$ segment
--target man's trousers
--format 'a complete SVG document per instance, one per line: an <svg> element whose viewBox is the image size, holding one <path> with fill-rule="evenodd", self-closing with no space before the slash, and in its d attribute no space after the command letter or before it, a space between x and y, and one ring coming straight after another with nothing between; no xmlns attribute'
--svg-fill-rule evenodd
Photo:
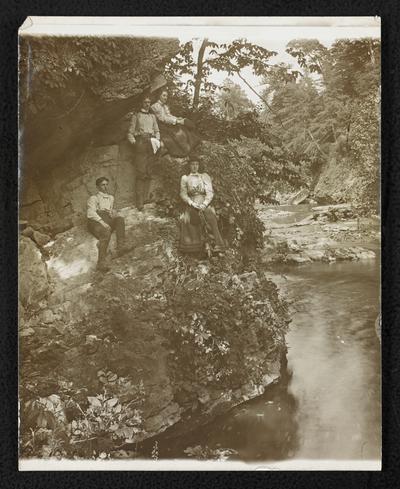
<svg viewBox="0 0 400 489"><path fill-rule="evenodd" d="M108 247L112 232L115 231L117 239L117 245L118 249L122 248L125 244L125 222L123 217L119 216L112 218L107 211L99 211L98 214L102 219L105 222L112 228L107 230L103 225L96 221L88 219L88 231L99 240L98 247L99 252L98 259L98 263L102 264L106 258Z"/></svg>
<svg viewBox="0 0 400 489"><path fill-rule="evenodd" d="M136 136L135 151L135 202L137 209L141 210L144 204L149 198L149 194L150 184L154 169L153 167L155 158L151 144L150 135Z"/></svg>

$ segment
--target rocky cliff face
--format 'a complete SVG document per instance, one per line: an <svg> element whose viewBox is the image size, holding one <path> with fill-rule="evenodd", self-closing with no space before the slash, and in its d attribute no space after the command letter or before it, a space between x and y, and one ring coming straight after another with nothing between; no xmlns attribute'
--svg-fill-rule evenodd
<svg viewBox="0 0 400 489"><path fill-rule="evenodd" d="M134 199L134 192L135 176L133 162L133 150L126 137L129 118L129 114L113 125L113 131L105 136L97 135L96 142L88 145L83 152L76 155L72 154L70 159L63 164L41 173L40 177L35 179L28 176L22 182L22 200L20 210L20 218L43 230L59 232L77 224L81 224L84 219L88 197L96 192L95 181L99 176L107 176L110 180L110 191L116 195L116 204L118 208L132 204Z"/></svg>
<svg viewBox="0 0 400 489"><path fill-rule="evenodd" d="M96 240L88 234L84 226L77 226L56 236L54 240L40 246L30 237L22 236L20 242L20 318L22 392L27 385L42 397L59 393L62 385L69 385L72 392L82 392L82 399L99 394L104 388L111 389L122 403L134 402L137 397L139 385L143 396L141 407L142 423L135 441L155 435L174 425L184 431L206 422L237 404L261 394L267 385L279 377L281 356L285 353L284 342L278 348L269 351L257 343L257 337L252 344L251 360L244 359L241 368L244 373L250 364L262 368L262 377L258 383L237 381L233 389L215 381L193 381L195 365L185 365L185 373L181 369L180 359L185 353L185 342L173 343L169 329L166 284L179 264L179 258L175 250L177 231L175 221L157 216L153 207L147 206L143 213L127 207L120 212L126 219L128 240L136 245L133 251L119 258L113 257L111 272L100 276L95 270L97 255ZM265 297L263 305L268 308L271 321L285 330L286 319L272 285L271 297ZM235 284L249 297L257 292L258 282L256 271L234 276ZM207 276L207 262L198 263L196 285ZM220 272L221 287L229 288L231 276L224 272ZM255 325L246 324L246 335L257 335ZM116 243L112 240L110 247L112 257ZM257 324L257 329L272 325Z"/></svg>
<svg viewBox="0 0 400 489"><path fill-rule="evenodd" d="M377 207L378 197L378 177L374 185L373 174L366 174L364 170L347 158L343 157L331 157L323 166L317 182L313 190L314 197L322 204L330 204L351 202L355 205L360 205L360 203L370 202L370 208L379 214L379 208ZM376 172L376 168L379 168L379 161L376 161L371 171Z"/></svg>
<svg viewBox="0 0 400 489"><path fill-rule="evenodd" d="M175 293L184 297L187 290L194 297L199 289L200 299L212 267L209 262L182 263L175 246L178 230L174 220L159 217L150 204L142 213L133 209L135 178L132 149L126 138L130 114L143 90L148 86L155 65L172 56L177 48L177 40L142 40L144 56L132 70L116 74L103 89L94 93L86 87L72 87L62 111L27 115L24 107L24 132L21 149L20 252L20 287L19 304L20 318L22 434L29 433L24 447L30 447L29 428L39 429L48 442L49 431L54 430L81 447L77 425L93 414L92 407L102 407L101 396L114 396L123 412L114 412L125 439L136 442L160 433L173 425L184 431L206 422L233 406L258 395L279 376L281 356L285 353L284 337L288 320L275 286L264 277L267 294L263 295L262 276L255 272L235 273L221 266L218 272L213 271L213 285L217 290L204 298L203 313L212 312L216 298L225 291L229 293L214 316L213 324L223 324L220 334L229 333L234 342L214 341L214 336L204 329L192 303L174 309ZM110 244L112 271L104 275L96 273L97 250L96 241L85 229L86 200L95 190L95 179L100 176L108 176L117 207L125 218L128 240L136 246L133 251L119 258L115 256L115 237ZM229 301L233 296L241 301L232 324L225 324L220 312L234 307ZM89 439L112 438L116 431L104 429L104 420L92 420L97 432ZM233 360L224 371L224 362L230 347ZM185 321L193 321L197 329L185 326ZM99 413L109 420L110 410ZM241 375L232 379L232 369ZM220 379L222 370L229 382ZM209 356L202 361L202 350ZM191 282L186 281L190 268Z"/></svg>
<svg viewBox="0 0 400 489"><path fill-rule="evenodd" d="M39 111L32 102L35 96L34 87L30 87L29 59L21 69L21 98L20 117L21 133L20 160L21 177L20 188L20 218L41 229L54 234L81 223L87 199L95 190L95 179L103 175L110 178L112 191L116 195L118 208L133 204L135 175L132 163L132 148L126 138L131 112L137 109L143 91L154 88L154 81L163 70L165 64L175 53L179 47L178 39L137 39L137 48L132 51L132 66L111 76L100 86L92 87L88 81L78 80L62 90L51 92L52 102ZM31 39L23 38L23 44L29 45ZM24 89L26 85L29 89L30 96L26 96Z"/></svg>

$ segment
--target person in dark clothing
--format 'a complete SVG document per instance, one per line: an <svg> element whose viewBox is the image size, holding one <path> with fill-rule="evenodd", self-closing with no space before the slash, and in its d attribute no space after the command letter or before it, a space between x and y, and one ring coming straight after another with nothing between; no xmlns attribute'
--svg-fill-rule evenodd
<svg viewBox="0 0 400 489"><path fill-rule="evenodd" d="M162 89L156 102L151 106L151 110L157 118L159 128L164 149L170 156L177 157L183 157L188 156L191 151L201 142L195 123L189 119L177 117L171 114L170 110L167 104L168 97L168 93L166 89Z"/></svg>

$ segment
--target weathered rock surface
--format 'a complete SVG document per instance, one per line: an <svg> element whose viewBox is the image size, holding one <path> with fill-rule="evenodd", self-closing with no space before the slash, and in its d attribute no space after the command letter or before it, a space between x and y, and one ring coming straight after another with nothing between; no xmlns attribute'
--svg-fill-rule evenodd
<svg viewBox="0 0 400 489"><path fill-rule="evenodd" d="M154 83L163 71L165 63L179 50L179 41L175 38L137 38L137 48L132 50L132 65L110 76L95 90L83 81L77 79L69 86L62 89L58 95L54 91L55 102L44 109L44 113L30 110L24 106L24 129L21 144L21 159L22 171L20 215L34 225L35 229L55 234L82 222L88 197L95 191L95 179L102 175L110 178L112 191L116 194L116 206L121 207L133 204L135 177L132 146L127 140L127 132L132 111L136 111L143 91L161 86ZM30 43L29 36L24 36L23 43ZM26 66L20 73L28 73L30 67Z"/></svg>
<svg viewBox="0 0 400 489"><path fill-rule="evenodd" d="M32 227L28 226L21 233L21 235L31 238L39 247L43 247L48 243L51 241L51 237L47 235L39 232L33 229Z"/></svg>
<svg viewBox="0 0 400 489"><path fill-rule="evenodd" d="M346 158L337 157L333 157L325 162L313 191L314 196L319 203L330 204L359 201L362 201L362 194L368 186L368 182L362 174L357 166L350 163ZM373 164L379 167L379 162L377 161Z"/></svg>
<svg viewBox="0 0 400 489"><path fill-rule="evenodd" d="M34 242L30 238L22 236L19 241L19 300L24 308L38 308L40 301L46 298L49 292L50 288L46 265L43 259L40 251Z"/></svg>
<svg viewBox="0 0 400 489"><path fill-rule="evenodd" d="M380 240L379 220L366 218L362 220L355 217L353 210L349 204L340 204L314 207L308 206L288 206L260 207L259 214L266 227L265 237L264 262L271 262L275 261L301 264L316 261L332 262L342 260L358 260L375 259Z"/></svg>
<svg viewBox="0 0 400 489"><path fill-rule="evenodd" d="M313 220L329 221L333 222L345 219L354 218L355 214L352 208L351 204L335 204L337 205L332 205L312 207L313 215Z"/></svg>
<svg viewBox="0 0 400 489"><path fill-rule="evenodd" d="M113 258L110 272L102 275L95 271L97 256L96 240L81 226L75 227L59 235L46 245L47 263L43 261L39 250L30 238L22 237L21 284L26 280L34 290L36 301L43 299L40 310L31 310L32 298L27 287L21 289L21 318L26 324L21 340L32 339L43 346L32 357L30 351L22 348L22 372L38 370L46 381L41 396L54 394L54 385L60 378L72 382L89 396L101 392L104 386L99 379L99 370L115 373L114 383L142 385L146 398L140 408L143 413L143 438L151 437L175 425L178 432L195 428L236 405L263 393L266 386L279 377L282 350L273 354L255 350L251 355L266 369L260 385L249 384L239 385L234 389L225 389L212 384L196 385L176 380L170 366L172 357L179 355L179 351L172 351L161 325L165 303L163 287L165 275L171 267L175 267L177 258L174 246L177 230L175 222L157 216L151 205L142 212L127 207L120 212L125 217L128 240L135 244L135 249L119 258ZM236 277L247 295L257 286L257 274L249 272ZM119 396L126 403L135 397L134 389L126 388ZM206 275L208 266L204 266L198 273ZM112 255L115 244L114 240L110 246Z"/></svg>
<svg viewBox="0 0 400 489"><path fill-rule="evenodd" d="M290 205L297 205L301 203L306 200L309 194L309 190L307 189L302 189L297 192L293 196L288 199L287 204Z"/></svg>

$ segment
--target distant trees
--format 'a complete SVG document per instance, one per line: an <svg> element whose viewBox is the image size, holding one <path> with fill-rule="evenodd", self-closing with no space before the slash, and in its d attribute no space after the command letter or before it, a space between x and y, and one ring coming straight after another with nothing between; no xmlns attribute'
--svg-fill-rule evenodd
<svg viewBox="0 0 400 489"><path fill-rule="evenodd" d="M265 108L266 120L275 127L280 127L280 133L284 145L294 153L297 160L310 161L315 175L325 163L340 160L350 166L357 165L363 177L361 185L365 185L362 200L371 202L376 199L376 190L378 186L379 148L380 40L366 38L354 40L350 39L342 39L334 42L330 48L326 48L317 40L293 40L288 43L287 52L294 57L304 71L299 79L278 85L271 73L264 78L267 86L263 93L264 97L269 97L271 109ZM370 196L371 189L376 189Z"/></svg>
<svg viewBox="0 0 400 489"><path fill-rule="evenodd" d="M223 85L217 95L217 106L220 112L226 120L231 120L235 118L240 114L254 109L255 108L254 104L250 101L242 87L229 79L225 79Z"/></svg>
<svg viewBox="0 0 400 489"><path fill-rule="evenodd" d="M296 61L301 71L296 70L289 63L273 63L273 57L275 53L242 40L237 40L228 45L218 45L204 39L198 52L197 63L193 59L193 46L185 46L186 55L175 72L186 71L187 85L194 87L194 100L187 101L200 115L200 120L207 120L203 130L214 140L230 138L252 137L268 144L290 159L290 164L298 165L302 181L315 182L324 166L339 160L350 168L356 166L363 176L360 180L359 204L369 206L376 198L376 191L369 195L378 186L379 142L380 40L367 38L363 39L342 39L335 41L329 48L316 39L294 39L287 44L287 51ZM213 70L226 71L228 75L235 73L259 98L259 107L251 107L246 98L242 87L226 80L220 90L209 81ZM243 75L243 67L251 67L254 73L263 77L265 88L261 91L250 85ZM218 117L226 123L218 126Z"/></svg>
<svg viewBox="0 0 400 489"><path fill-rule="evenodd" d="M261 46L248 42L244 39L238 39L228 43L216 43L204 38L196 54L192 41L183 44L181 49L165 68L170 79L183 88L184 84L188 88L193 87L192 108L198 110L203 95L212 96L218 87L208 79L213 70L227 72L229 76L235 73L247 83L243 76L242 69L249 66L255 75L261 76L267 74L273 68L274 64L270 62L270 58L278 54ZM286 70L285 75L288 79L294 80L299 73L294 70ZM182 83L182 76L187 81Z"/></svg>

